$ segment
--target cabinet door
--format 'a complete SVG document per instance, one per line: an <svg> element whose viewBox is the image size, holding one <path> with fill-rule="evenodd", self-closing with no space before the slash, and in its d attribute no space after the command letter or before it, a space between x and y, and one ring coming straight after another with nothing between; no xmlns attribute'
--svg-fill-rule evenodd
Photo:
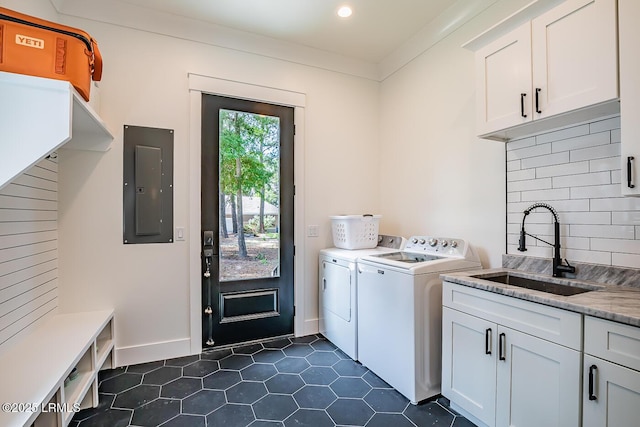
<svg viewBox="0 0 640 427"><path fill-rule="evenodd" d="M538 98L538 112L534 112L534 120L618 98L616 4L616 0L568 0L532 21L532 50L534 111L536 107L536 91Z"/></svg>
<svg viewBox="0 0 640 427"><path fill-rule="evenodd" d="M497 389L496 408L496 426L501 427L511 426L524 427L580 427L581 352L501 326L499 326L498 335Z"/></svg>
<svg viewBox="0 0 640 427"><path fill-rule="evenodd" d="M638 425L640 418L640 372L584 354L583 401L583 427L611 427L634 426ZM592 378L593 387L590 387L590 374Z"/></svg>
<svg viewBox="0 0 640 427"><path fill-rule="evenodd" d="M496 369L496 360L497 324L443 306L442 394L453 403L487 425L494 425L495 421Z"/></svg>
<svg viewBox="0 0 640 427"><path fill-rule="evenodd" d="M640 120L640 80L640 57L638 53L638 42L640 38L640 2L636 0L619 0L618 6L619 10L619 39L620 49L619 53L620 79L621 126L622 194L628 196L640 196ZM628 158L633 156L633 160Z"/></svg>
<svg viewBox="0 0 640 427"><path fill-rule="evenodd" d="M476 52L476 87L477 133L481 135L515 126L532 120L531 71L531 23L527 23Z"/></svg>

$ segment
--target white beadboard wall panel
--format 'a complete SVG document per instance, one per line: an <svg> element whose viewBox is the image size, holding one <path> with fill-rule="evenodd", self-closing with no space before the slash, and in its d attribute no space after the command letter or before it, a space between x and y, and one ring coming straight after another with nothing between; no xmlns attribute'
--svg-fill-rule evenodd
<svg viewBox="0 0 640 427"><path fill-rule="evenodd" d="M58 186L57 182L58 166L55 157L44 160L21 175L0 191L0 351L10 344L12 339L16 339L27 329L55 312L58 306Z"/></svg>
<svg viewBox="0 0 640 427"><path fill-rule="evenodd" d="M517 251L519 234L524 210L535 202L545 202L554 207L558 213L561 226L561 237L562 255L567 260L627 267L640 267L640 199L622 197L620 191L620 116L616 116L523 139L509 142L506 146L507 158L513 160L507 163L507 252L511 254L522 254ZM545 210L539 209L527 216L525 228L527 232L549 241L553 241L552 216ZM552 249L545 244L531 239L527 239L528 255L548 257L552 256ZM551 147L552 153L544 154L534 149L541 147ZM540 188L545 179L551 179L552 189ZM532 138L537 145L532 145Z"/></svg>

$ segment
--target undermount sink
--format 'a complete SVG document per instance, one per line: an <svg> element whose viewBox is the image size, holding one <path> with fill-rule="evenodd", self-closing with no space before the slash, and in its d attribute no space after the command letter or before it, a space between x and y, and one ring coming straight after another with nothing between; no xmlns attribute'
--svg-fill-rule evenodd
<svg viewBox="0 0 640 427"><path fill-rule="evenodd" d="M586 285L581 283L561 284L539 279L535 279L517 276L508 273L497 275L484 275L484 274L472 276L476 278L518 287L564 296L568 296L575 295L591 291L600 289L599 287Z"/></svg>

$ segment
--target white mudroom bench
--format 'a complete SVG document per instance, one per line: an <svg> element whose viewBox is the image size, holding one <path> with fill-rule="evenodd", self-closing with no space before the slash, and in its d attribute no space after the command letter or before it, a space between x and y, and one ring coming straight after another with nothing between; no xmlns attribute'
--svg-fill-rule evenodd
<svg viewBox="0 0 640 427"><path fill-rule="evenodd" d="M43 323L27 333L0 354L0 427L20 427L24 426L47 427L67 426L77 410L98 406L98 371L116 366L113 355L114 343L114 315L112 310L57 314L47 319Z"/></svg>

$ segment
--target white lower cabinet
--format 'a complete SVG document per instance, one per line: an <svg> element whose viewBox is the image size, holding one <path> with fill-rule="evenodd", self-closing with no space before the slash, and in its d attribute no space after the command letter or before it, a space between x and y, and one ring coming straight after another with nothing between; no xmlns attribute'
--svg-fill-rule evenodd
<svg viewBox="0 0 640 427"><path fill-rule="evenodd" d="M459 411L480 427L506 426L529 427L580 427L581 357L582 315L455 284L443 282L443 329L442 394L450 400L452 408Z"/></svg>
<svg viewBox="0 0 640 427"><path fill-rule="evenodd" d="M640 425L640 328L585 316L585 350L583 372L583 427L632 427Z"/></svg>

